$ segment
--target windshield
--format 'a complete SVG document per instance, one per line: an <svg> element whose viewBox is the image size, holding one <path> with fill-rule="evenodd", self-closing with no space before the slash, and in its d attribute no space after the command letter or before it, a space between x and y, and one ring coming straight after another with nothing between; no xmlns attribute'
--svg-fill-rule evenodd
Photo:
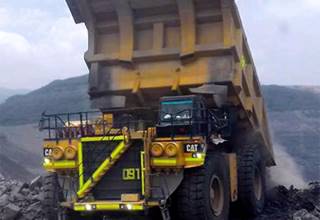
<svg viewBox="0 0 320 220"><path fill-rule="evenodd" d="M178 121L182 121L191 119L192 115L193 104L192 100L183 100L179 101L167 101L161 102L161 121L164 122L168 122L172 121L174 122Z"/></svg>

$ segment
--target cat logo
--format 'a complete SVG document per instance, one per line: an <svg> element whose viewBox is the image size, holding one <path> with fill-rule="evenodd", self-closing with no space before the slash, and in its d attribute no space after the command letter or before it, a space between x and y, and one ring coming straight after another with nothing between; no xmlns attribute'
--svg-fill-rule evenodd
<svg viewBox="0 0 320 220"><path fill-rule="evenodd" d="M204 144L192 143L188 144L190 143L188 143L184 145L185 151L185 152L190 153L192 153L203 152L205 147Z"/></svg>

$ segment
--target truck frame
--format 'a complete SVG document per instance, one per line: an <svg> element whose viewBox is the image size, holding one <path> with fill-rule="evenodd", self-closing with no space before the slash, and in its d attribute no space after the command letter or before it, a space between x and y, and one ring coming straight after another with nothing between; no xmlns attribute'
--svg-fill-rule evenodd
<svg viewBox="0 0 320 220"><path fill-rule="evenodd" d="M256 71L237 8L233 0L66 0L76 23L84 23L88 31L88 51L84 54L89 70L89 93L93 107L100 111L43 115L40 124L41 129L47 131L48 135L43 144L44 158L43 166L48 172L45 181L45 197L44 208L47 220L116 218L127 215L149 216L158 211L152 218L194 220L228 220L231 202L245 215L252 216L259 214L264 206L266 182L266 167L274 166L275 162L263 98Z"/></svg>

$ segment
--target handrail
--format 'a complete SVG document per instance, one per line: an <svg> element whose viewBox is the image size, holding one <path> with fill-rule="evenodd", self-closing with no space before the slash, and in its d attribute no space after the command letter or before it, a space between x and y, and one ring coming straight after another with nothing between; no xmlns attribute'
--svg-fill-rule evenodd
<svg viewBox="0 0 320 220"><path fill-rule="evenodd" d="M227 126L228 126L228 119L225 118L226 114L220 110L215 109L195 108L187 108L173 113L162 111L158 111L158 122L153 121L129 119L122 121L109 123L102 118L100 122L97 119L94 123L93 119L102 112L96 111L80 112L72 113L50 114L43 113L39 125L39 129L48 131L48 138L51 140L69 139L70 140L81 137L100 136L108 136L115 128L122 129L122 127L126 126L131 129L131 128L136 129L141 122L145 124L149 123L153 126L159 126L162 124L166 124L171 130L171 137L174 138L175 134L174 126L179 124L191 127L197 126L200 130L203 124L208 124L208 126L214 130L220 130ZM183 114L185 111L188 117L182 118L177 118L177 116ZM192 128L189 132L190 137L194 136L194 130ZM164 119L163 115L170 115L170 118ZM72 124L78 122L74 125Z"/></svg>

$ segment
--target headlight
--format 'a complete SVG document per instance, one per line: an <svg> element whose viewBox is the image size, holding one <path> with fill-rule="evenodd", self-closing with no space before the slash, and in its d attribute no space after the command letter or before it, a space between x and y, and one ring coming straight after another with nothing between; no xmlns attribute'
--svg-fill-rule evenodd
<svg viewBox="0 0 320 220"><path fill-rule="evenodd" d="M65 149L64 155L67 160L72 160L76 158L77 154L77 148L74 146L71 145L69 146Z"/></svg>
<svg viewBox="0 0 320 220"><path fill-rule="evenodd" d="M52 161L50 159L46 158L44 158L44 164L48 164Z"/></svg>
<svg viewBox="0 0 320 220"><path fill-rule="evenodd" d="M159 157L162 156L163 152L164 152L163 145L160 143L153 143L151 146L151 155L155 157Z"/></svg>
<svg viewBox="0 0 320 220"><path fill-rule="evenodd" d="M64 154L64 149L60 146L56 146L58 147L53 148L52 153L52 158L55 160L59 160L63 158Z"/></svg>
<svg viewBox="0 0 320 220"><path fill-rule="evenodd" d="M86 211L92 211L93 209L92 205L90 204L85 204L85 207Z"/></svg>
<svg viewBox="0 0 320 220"><path fill-rule="evenodd" d="M132 210L133 206L130 204L128 204L126 205L128 210Z"/></svg>
<svg viewBox="0 0 320 220"><path fill-rule="evenodd" d="M171 157L172 157L176 156L178 152L178 148L176 144L172 143L170 143L166 145L165 152L166 156Z"/></svg>

